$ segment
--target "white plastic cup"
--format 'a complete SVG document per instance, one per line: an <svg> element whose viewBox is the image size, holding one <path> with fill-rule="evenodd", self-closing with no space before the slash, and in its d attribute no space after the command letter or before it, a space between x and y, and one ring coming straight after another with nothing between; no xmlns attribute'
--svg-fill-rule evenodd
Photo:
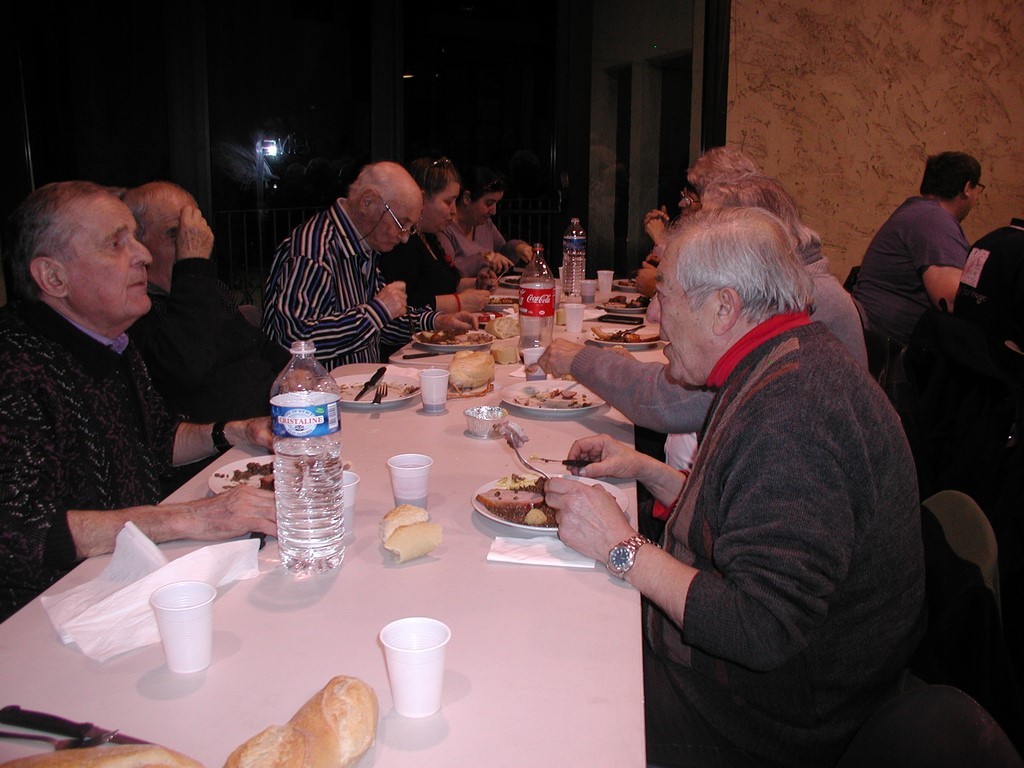
<svg viewBox="0 0 1024 768"><path fill-rule="evenodd" d="M433 462L429 456L409 453L393 456L388 461L395 506L406 504L426 508L427 504L429 477L429 472Z"/></svg>
<svg viewBox="0 0 1024 768"><path fill-rule="evenodd" d="M574 303L564 303L566 330L571 333L580 333L582 330L585 306L583 303Z"/></svg>
<svg viewBox="0 0 1024 768"><path fill-rule="evenodd" d="M380 631L380 639L384 647L388 674L395 711L406 717L415 718L429 717L441 709L446 648L452 634L448 626L438 620L422 617L410 617L391 622Z"/></svg>
<svg viewBox="0 0 1024 768"><path fill-rule="evenodd" d="M346 531L353 530L355 506L356 502L358 485L360 481L360 476L356 473L347 470L343 472L343 504L344 526Z"/></svg>
<svg viewBox="0 0 1024 768"><path fill-rule="evenodd" d="M582 303L589 304L595 303L596 299L596 294L598 287L598 281L595 279L586 279L582 281Z"/></svg>
<svg viewBox="0 0 1024 768"><path fill-rule="evenodd" d="M538 362L547 347L532 347L521 350L524 365L524 369ZM525 371L527 380L543 380L547 378L547 374L543 370L539 369L535 372Z"/></svg>
<svg viewBox="0 0 1024 768"><path fill-rule="evenodd" d="M446 411L449 376L449 371L445 369L431 368L419 371L419 377L423 409L424 413L441 413Z"/></svg>
<svg viewBox="0 0 1024 768"><path fill-rule="evenodd" d="M150 603L156 617L168 669L176 673L194 673L205 669L210 665L212 646L212 605L217 594L215 587L203 581L180 581L163 586L152 593Z"/></svg>
<svg viewBox="0 0 1024 768"><path fill-rule="evenodd" d="M614 270L597 270L598 291L602 293L610 293L612 290L612 283L614 274Z"/></svg>

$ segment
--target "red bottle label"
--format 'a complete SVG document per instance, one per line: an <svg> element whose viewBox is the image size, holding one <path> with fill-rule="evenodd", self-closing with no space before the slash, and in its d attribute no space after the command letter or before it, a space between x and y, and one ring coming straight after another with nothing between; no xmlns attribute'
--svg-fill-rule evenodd
<svg viewBox="0 0 1024 768"><path fill-rule="evenodd" d="M520 287L520 316L527 317L549 317L554 315L554 288L538 288Z"/></svg>

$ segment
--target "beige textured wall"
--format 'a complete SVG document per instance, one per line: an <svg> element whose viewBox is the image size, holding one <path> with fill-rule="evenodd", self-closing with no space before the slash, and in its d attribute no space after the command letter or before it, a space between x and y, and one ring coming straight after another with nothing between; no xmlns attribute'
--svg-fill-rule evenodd
<svg viewBox="0 0 1024 768"><path fill-rule="evenodd" d="M729 82L728 143L741 146L787 186L800 205L806 222L821 233L834 273L841 279L859 262L872 235L904 197L917 193L926 156L945 150L965 150L980 159L985 190L978 208L963 222L969 242L1024 213L1024 3L1019 0L894 0L733 0Z"/></svg>

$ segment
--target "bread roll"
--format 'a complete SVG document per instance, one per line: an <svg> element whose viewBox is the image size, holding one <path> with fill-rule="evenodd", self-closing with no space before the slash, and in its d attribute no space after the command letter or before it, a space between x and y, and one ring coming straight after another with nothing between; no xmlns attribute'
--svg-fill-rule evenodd
<svg viewBox="0 0 1024 768"><path fill-rule="evenodd" d="M396 529L384 543L385 549L394 554L398 563L400 563L423 556L431 552L441 543L442 526L424 521L410 525L402 526Z"/></svg>
<svg viewBox="0 0 1024 768"><path fill-rule="evenodd" d="M494 378L494 359L488 351L470 351L464 350L455 353L451 362L449 370L450 374L449 381L451 385L460 390L471 389L487 385Z"/></svg>
<svg viewBox="0 0 1024 768"><path fill-rule="evenodd" d="M519 321L517 316L511 315L502 315L488 322L485 327L486 331L496 338L503 339L514 337L519 335Z"/></svg>
<svg viewBox="0 0 1024 768"><path fill-rule="evenodd" d="M514 346L492 346L491 350L491 354L497 364L505 365L519 362L519 350Z"/></svg>
<svg viewBox="0 0 1024 768"><path fill-rule="evenodd" d="M378 705L374 691L359 679L347 676L337 676L301 707L285 726L271 726L239 746L227 759L224 768L348 768L356 763L375 741L378 715Z"/></svg>
<svg viewBox="0 0 1024 768"><path fill-rule="evenodd" d="M203 768L202 764L186 756L157 745L106 745L104 746L50 752L17 759L3 763L4 768Z"/></svg>
<svg viewBox="0 0 1024 768"><path fill-rule="evenodd" d="M381 520L379 524L379 533L381 541L385 544L397 528L406 525L429 521L428 512L424 509L413 505L405 504L391 510Z"/></svg>

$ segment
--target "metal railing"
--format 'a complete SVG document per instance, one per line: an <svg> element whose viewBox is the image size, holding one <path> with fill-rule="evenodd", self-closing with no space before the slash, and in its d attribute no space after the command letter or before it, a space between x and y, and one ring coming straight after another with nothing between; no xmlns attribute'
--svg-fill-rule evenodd
<svg viewBox="0 0 1024 768"><path fill-rule="evenodd" d="M321 210L317 208L284 208L259 211L254 209L214 211L213 226L215 237L214 255L219 266L220 276L235 292L239 304L253 304L261 308L265 283L276 248L297 226ZM542 199L510 199L502 201L495 219L496 226L508 239L517 238L532 243L540 241L545 244L549 263L558 267L560 259L559 237L561 233L562 213L553 202Z"/></svg>

